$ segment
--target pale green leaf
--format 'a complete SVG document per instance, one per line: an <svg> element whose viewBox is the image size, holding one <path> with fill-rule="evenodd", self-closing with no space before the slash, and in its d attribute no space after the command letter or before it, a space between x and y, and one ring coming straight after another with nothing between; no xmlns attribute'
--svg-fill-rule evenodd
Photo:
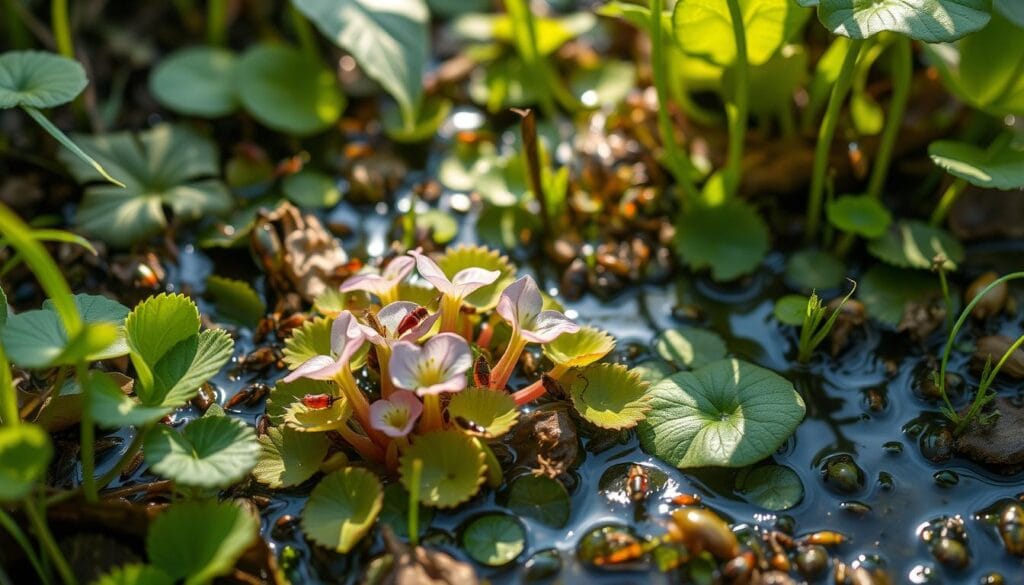
<svg viewBox="0 0 1024 585"><path fill-rule="evenodd" d="M510 431L517 421L519 413L515 400L506 392L492 390L487 388L470 388L452 395L447 410L450 418L458 425L457 416L485 429L489 439L500 437Z"/></svg>
<svg viewBox="0 0 1024 585"><path fill-rule="evenodd" d="M257 540L259 524L256 518L237 505L212 501L197 501L193 500L174 504L167 508L151 523L146 539L146 550L151 563L162 570L174 580L184 579L185 585L197 585L209 583L216 577L228 574L244 551Z"/></svg>
<svg viewBox="0 0 1024 585"><path fill-rule="evenodd" d="M858 39L866 38L885 31L890 31L904 34L916 40L931 43L954 41L985 27L990 17L991 0L820 0L818 7L818 16L824 26L835 34Z"/></svg>
<svg viewBox="0 0 1024 585"><path fill-rule="evenodd" d="M676 38L683 51L691 55L700 57L718 65L727 66L735 61L737 52L730 13L727 0L678 0L673 13L673 24ZM738 0L743 17L749 64L756 66L765 63L782 45L800 29L809 16L810 12L790 0Z"/></svg>
<svg viewBox="0 0 1024 585"><path fill-rule="evenodd" d="M191 421L181 432L169 427L159 425L147 432L143 447L146 462L154 472L183 486L206 488L224 488L238 481L250 472L258 460L260 447L253 429L242 421L224 416L208 416Z"/></svg>
<svg viewBox="0 0 1024 585"><path fill-rule="evenodd" d="M0 110L21 106L27 106L35 108L52 108L69 102L81 93L88 83L84 70L78 62L46 51L11 51L0 54Z"/></svg>
<svg viewBox="0 0 1024 585"><path fill-rule="evenodd" d="M314 489L302 510L302 525L306 536L322 546L340 553L347 553L369 532L382 508L383 493L380 481L374 473L362 468L351 467L328 474Z"/></svg>
<svg viewBox="0 0 1024 585"><path fill-rule="evenodd" d="M696 368L724 358L728 352L725 342L717 333L709 330L692 327L680 327L666 330L659 334L655 342L655 349L659 356L681 368Z"/></svg>
<svg viewBox="0 0 1024 585"><path fill-rule="evenodd" d="M1024 187L1024 142L1010 143L994 153L967 143L948 140L941 140L930 143L928 151L934 163L949 173L979 187L992 189L1013 190Z"/></svg>
<svg viewBox="0 0 1024 585"><path fill-rule="evenodd" d="M960 243L948 232L919 221L902 221L892 225L883 236L869 242L868 250L872 255L886 263L899 267L923 269L931 269L936 256L941 255L946 259L945 265L947 270L954 270L964 257L964 250Z"/></svg>
<svg viewBox="0 0 1024 585"><path fill-rule="evenodd" d="M643 418L650 408L648 401L648 386L637 373L631 371L621 364L595 364L585 368L571 370L560 381L569 393L574 407L579 414L589 422L603 429L618 430L635 427Z"/></svg>
<svg viewBox="0 0 1024 585"><path fill-rule="evenodd" d="M53 449L49 435L38 425L23 423L16 426L8 424L0 427L0 502L13 502L28 496L36 484L42 480L53 454Z"/></svg>
<svg viewBox="0 0 1024 585"><path fill-rule="evenodd" d="M150 91L162 105L178 113L208 118L216 118L230 114L239 106L231 81L231 72L236 60L234 53L223 48L204 46L195 46L180 49L158 61L149 78Z"/></svg>
<svg viewBox="0 0 1024 585"><path fill-rule="evenodd" d="M257 481L274 489L298 485L313 476L318 470L328 451L328 440L324 434L299 432L286 427L269 428L267 434L258 438L262 450L253 473Z"/></svg>
<svg viewBox="0 0 1024 585"><path fill-rule="evenodd" d="M478 446L475 439L455 430L442 430L416 436L411 445L401 456L399 466L401 481L407 490L411 489L413 462L418 459L422 461L422 470L420 482L420 501L427 506L442 508L452 508L466 501L478 492L485 479L485 454Z"/></svg>

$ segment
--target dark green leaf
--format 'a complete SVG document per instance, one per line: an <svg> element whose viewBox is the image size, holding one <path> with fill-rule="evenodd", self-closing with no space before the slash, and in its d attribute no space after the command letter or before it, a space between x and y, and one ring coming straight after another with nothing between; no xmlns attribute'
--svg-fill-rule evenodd
<svg viewBox="0 0 1024 585"><path fill-rule="evenodd" d="M718 206L693 205L690 210L682 215L677 223L675 245L677 253L695 270L710 268L714 280L728 281L749 273L756 269L767 252L769 235L767 227L755 209L740 199L730 199Z"/></svg>
<svg viewBox="0 0 1024 585"><path fill-rule="evenodd" d="M8 424L0 427L0 502L11 502L20 500L28 495L36 484L42 480L53 454L53 448L48 434L38 425L23 423L16 426Z"/></svg>
<svg viewBox="0 0 1024 585"><path fill-rule="evenodd" d="M928 151L934 163L952 175L963 179L974 185L984 188L1007 190L1014 190L1024 187L1024 141L1016 144L1011 143L993 153L967 143L947 140L941 140L930 143Z"/></svg>
<svg viewBox="0 0 1024 585"><path fill-rule="evenodd" d="M217 118L231 113L239 106L231 80L231 73L236 61L234 53L223 48L203 46L182 48L160 60L151 74L149 81L150 91L161 104L177 113L208 118Z"/></svg>
<svg viewBox="0 0 1024 585"><path fill-rule="evenodd" d="M930 43L951 42L983 28L989 21L991 0L820 0L818 7L818 16L824 26L835 34L860 39L866 38L885 31L891 31L904 34L916 40Z"/></svg>
<svg viewBox="0 0 1024 585"><path fill-rule="evenodd" d="M502 566L512 562L526 549L526 535L521 523L511 516L496 513L479 516L469 522L462 532L461 539L461 546L471 558L484 565L494 567Z"/></svg>
<svg viewBox="0 0 1024 585"><path fill-rule="evenodd" d="M881 237L892 222L892 216L882 203L876 199L866 195L846 195L838 198L827 207L827 216L831 224L840 230L870 239Z"/></svg>
<svg viewBox="0 0 1024 585"><path fill-rule="evenodd" d="M0 109L5 109L22 106L46 109L68 103L81 93L88 83L84 70L78 62L55 54L41 51L13 51L0 54Z"/></svg>
<svg viewBox="0 0 1024 585"><path fill-rule="evenodd" d="M151 524L146 538L146 550L152 564L161 569L174 580L184 579L185 585L199 585L208 583L216 577L229 573L242 553L258 538L258 521L251 514L234 504L195 500L173 504L162 512Z"/></svg>
<svg viewBox="0 0 1024 585"><path fill-rule="evenodd" d="M815 249L806 249L794 253L786 263L786 275L787 281L797 288L807 290L807 291L834 288L841 283L845 273L845 266L832 254Z"/></svg>
<svg viewBox="0 0 1024 585"><path fill-rule="evenodd" d="M544 476L524 475L513 482L509 491L507 505L510 511L519 516L530 518L554 528L563 528L569 520L571 505L569 495L565 487L557 480Z"/></svg>
<svg viewBox="0 0 1024 585"><path fill-rule="evenodd" d="M179 485L206 488L224 488L239 480L249 473L257 463L260 447L253 429L242 421L224 416L207 416L190 422L181 432L165 426L158 426L150 430L145 437L143 449L146 461L154 472L173 480Z"/></svg>
<svg viewBox="0 0 1024 585"><path fill-rule="evenodd" d="M941 255L946 258L946 270L954 270L964 257L964 251L960 243L948 232L919 221L902 221L892 225L884 236L869 242L868 249L873 256L891 265L905 268L932 269L934 257Z"/></svg>

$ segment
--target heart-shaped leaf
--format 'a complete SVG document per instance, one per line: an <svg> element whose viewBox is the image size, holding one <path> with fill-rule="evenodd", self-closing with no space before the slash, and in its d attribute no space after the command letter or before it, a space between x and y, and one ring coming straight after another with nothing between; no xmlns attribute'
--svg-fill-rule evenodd
<svg viewBox="0 0 1024 585"><path fill-rule="evenodd" d="M793 432L803 418L805 409L803 400L786 379L764 368L735 359L716 361L692 372L681 372L659 382L649 391L651 410L639 428L639 437L645 450L680 468L713 466L718 467L741 467L757 462L774 452Z"/></svg>
<svg viewBox="0 0 1024 585"><path fill-rule="evenodd" d="M231 113L239 106L231 80L231 73L236 61L235 53L222 48L203 46L182 48L161 59L153 70L149 79L149 87L155 98L164 106L180 114L211 118L217 118Z"/></svg>
<svg viewBox="0 0 1024 585"><path fill-rule="evenodd" d="M709 330L693 327L680 327L666 330L659 334L655 342L655 349L659 356L682 369L693 369L724 358L728 352L725 342L717 333Z"/></svg>
<svg viewBox="0 0 1024 585"><path fill-rule="evenodd" d="M249 284L243 281L212 275L206 280L206 294L212 298L219 317L247 327L255 327L259 321L266 313L266 305L263 300Z"/></svg>
<svg viewBox="0 0 1024 585"><path fill-rule="evenodd" d="M53 454L53 448L48 434L39 426L27 422L16 426L8 424L0 427L0 502L14 502L29 495L35 484L43 478Z"/></svg>
<svg viewBox="0 0 1024 585"><path fill-rule="evenodd" d="M286 427L282 428L277 427L268 429L267 434L259 437L261 450L258 461L253 471L256 480L274 489L298 485L311 477L319 470L319 466L326 456L328 448L328 441L325 435L318 433L304 433Z"/></svg>
<svg viewBox="0 0 1024 585"><path fill-rule="evenodd" d="M553 341L543 346L543 352L555 365L569 368L587 366L601 359L613 350L615 346L615 339L606 332L595 327L584 325L577 332L562 334Z"/></svg>
<svg viewBox="0 0 1024 585"><path fill-rule="evenodd" d="M479 516L470 521L461 532L461 546L472 559L486 566L497 567L507 565L516 559L526 548L526 534L520 522L511 515L500 513L492 513Z"/></svg>
<svg viewBox="0 0 1024 585"><path fill-rule="evenodd" d="M620 364L595 364L585 368L572 370L561 379L562 384L569 392L573 405L579 414L591 423L603 429L618 430L635 427L649 409L647 392L649 387L638 375Z"/></svg>
<svg viewBox="0 0 1024 585"><path fill-rule="evenodd" d="M173 585L174 581L163 570L151 565L134 563L115 568L92 583L92 585Z"/></svg>
<svg viewBox="0 0 1024 585"><path fill-rule="evenodd" d="M714 280L728 281L753 271L759 264L768 250L768 228L753 207L739 199L728 199L719 206L694 205L679 218L676 227L675 247L678 254L695 270L710 268Z"/></svg>
<svg viewBox="0 0 1024 585"><path fill-rule="evenodd" d="M892 225L883 236L869 242L868 251L879 260L898 267L924 269L931 269L935 258L940 255L946 259L945 270L954 270L964 257L964 250L960 243L948 232L919 221L902 221Z"/></svg>
<svg viewBox="0 0 1024 585"><path fill-rule="evenodd" d="M126 188L118 188L107 185L87 185L84 197L75 217L75 223L83 231L116 247L124 247L160 232L169 223L162 207L170 208L179 220L190 221L228 211L233 203L225 186L215 177L220 174L218 156L214 143L184 127L162 124L136 135L126 132L113 133L100 136L74 136L82 149L123 181ZM69 151L60 151L59 156L79 183L88 184L106 179L95 168L81 161Z"/></svg>
<svg viewBox="0 0 1024 585"><path fill-rule="evenodd" d="M174 504L165 509L150 525L146 540L146 550L151 563L176 581L183 579L186 585L199 585L211 582L214 578L229 573L244 551L257 540L259 524L254 516L234 504L193 500Z"/></svg>
<svg viewBox="0 0 1024 585"><path fill-rule="evenodd" d="M514 481L510 487L506 506L516 515L533 519L553 528L563 528L569 520L571 505L570 498L568 492L562 483L546 476L524 475Z"/></svg>
<svg viewBox="0 0 1024 585"><path fill-rule="evenodd" d="M39 51L13 51L0 54L0 109L4 109L22 106L45 109L68 103L81 93L88 83L84 70L78 62L55 54Z"/></svg>
<svg viewBox="0 0 1024 585"><path fill-rule="evenodd" d="M423 461L420 483L420 501L427 506L442 508L452 508L466 501L478 492L485 479L485 454L478 446L475 439L455 430L442 430L416 436L412 444L401 456L399 470L403 486L410 491L413 478L413 463L417 460Z"/></svg>
<svg viewBox="0 0 1024 585"><path fill-rule="evenodd" d="M297 49L279 45L257 44L248 49L235 66L233 78L237 94L246 110L261 123L274 130L302 136L314 134L327 129L337 120L345 106L345 100L339 90L335 74L316 59Z"/></svg>
<svg viewBox="0 0 1024 585"><path fill-rule="evenodd" d="M302 513L302 525L307 537L324 547L342 553L347 553L369 532L382 508L383 492L380 481L374 473L361 468L351 467L328 474L312 491Z"/></svg>
<svg viewBox="0 0 1024 585"><path fill-rule="evenodd" d="M452 395L447 410L450 418L458 424L457 416L485 429L488 439L497 438L507 433L514 426L518 419L519 413L515 400L507 393L484 388L471 388Z"/></svg>
<svg viewBox="0 0 1024 585"><path fill-rule="evenodd" d="M868 38L884 31L890 31L904 34L916 40L930 43L951 42L984 28L989 21L991 0L820 0L818 7L818 16L823 25L835 34L858 39Z"/></svg>
<svg viewBox="0 0 1024 585"><path fill-rule="evenodd" d="M930 143L928 152L934 163L949 173L979 187L993 189L1010 190L1024 188L1024 142L1010 143L994 153L967 143L945 140L940 140Z"/></svg>
<svg viewBox="0 0 1024 585"><path fill-rule="evenodd" d="M680 0L675 6L672 19L676 38L684 52L706 59L717 65L728 66L735 60L737 51L728 0ZM765 63L804 23L810 15L809 11L788 0L738 0L743 17L749 64L756 66Z"/></svg>
<svg viewBox="0 0 1024 585"><path fill-rule="evenodd" d="M852 233L869 239L881 237L892 222L892 216L882 203L875 198L865 195L846 195L838 198L827 207L827 216L831 224L842 231Z"/></svg>
<svg viewBox="0 0 1024 585"><path fill-rule="evenodd" d="M180 432L165 426L154 427L146 434L143 447L146 461L153 471L184 486L207 488L224 488L243 478L256 465L260 451L254 430L242 421L224 416L206 416L191 422Z"/></svg>
<svg viewBox="0 0 1024 585"><path fill-rule="evenodd" d="M378 0L292 0L294 6L306 15L328 39L352 55L363 70L383 87L398 103L409 126L415 118L422 94L422 75L425 68L429 49L428 29L429 12L424 0L407 0L401 3L382 2Z"/></svg>

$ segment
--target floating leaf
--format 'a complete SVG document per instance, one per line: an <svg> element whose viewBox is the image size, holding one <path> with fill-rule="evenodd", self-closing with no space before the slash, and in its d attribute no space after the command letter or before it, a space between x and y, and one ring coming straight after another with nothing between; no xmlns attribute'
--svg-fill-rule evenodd
<svg viewBox="0 0 1024 585"><path fill-rule="evenodd" d="M615 339L606 332L595 327L584 325L577 332L562 334L553 341L543 346L543 353L556 365L570 368L587 366L601 359L613 350L615 346Z"/></svg>
<svg viewBox="0 0 1024 585"><path fill-rule="evenodd" d="M484 388L470 388L457 393L453 394L447 408L448 413L453 421L457 416L476 424L485 429L489 439L499 437L505 434L514 426L518 419L519 413L515 400L507 393Z"/></svg>
<svg viewBox="0 0 1024 585"><path fill-rule="evenodd" d="M328 440L324 434L300 432L287 427L281 428L269 428L266 434L258 438L261 448L258 460L252 472L257 481L275 489L298 485L310 478L317 472L328 451Z"/></svg>
<svg viewBox="0 0 1024 585"><path fill-rule="evenodd" d="M775 302L773 309L773 314L777 320L786 325L799 326L803 326L807 313L808 297L801 295L786 295Z"/></svg>
<svg viewBox="0 0 1024 585"><path fill-rule="evenodd" d="M562 483L546 476L524 475L513 482L510 488L506 505L510 511L518 516L530 518L553 528L563 528L569 520L571 505L568 492Z"/></svg>
<svg viewBox="0 0 1024 585"><path fill-rule="evenodd" d="M910 302L921 302L939 293L938 283L934 276L926 273L904 270L884 265L875 265L864 274L859 282L858 297L864 304L869 315L880 322L896 327L902 318L906 304Z"/></svg>
<svg viewBox="0 0 1024 585"><path fill-rule="evenodd" d="M437 258L437 263L447 277L452 278L460 271L469 268L479 268L490 271L499 271L501 274L495 282L479 289L464 299L465 303L471 305L480 313L492 310L497 305L500 294L506 286L515 280L516 272L516 266L509 261L508 257L495 250L481 246L459 245L447 249L444 254Z"/></svg>
<svg viewBox="0 0 1024 585"><path fill-rule="evenodd" d="M312 492L302 512L302 525L307 537L325 547L340 553L347 553L369 532L382 508L383 494L381 483L375 474L362 468L351 467L328 474Z"/></svg>
<svg viewBox="0 0 1024 585"><path fill-rule="evenodd" d="M121 566L116 568L97 579L91 585L173 585L174 581L162 570L154 566L136 563Z"/></svg>
<svg viewBox="0 0 1024 585"><path fill-rule="evenodd" d="M235 483L249 473L256 464L260 451L254 430L242 421L224 416L207 416L192 421L180 432L165 426L157 426L147 432L143 447L146 461L153 471L184 486L206 488L223 488Z"/></svg>
<svg viewBox="0 0 1024 585"><path fill-rule="evenodd" d="M116 247L125 247L160 232L169 222L162 208L169 208L180 221L191 221L228 211L233 206L229 192L217 177L220 171L216 147L212 142L182 126L162 124L136 135L129 132L112 133L100 136L73 136L83 150L124 182L125 188L90 184L105 179L95 168L81 161L69 151L60 151L59 157L79 183L88 185L74 221L83 232Z"/></svg>
<svg viewBox="0 0 1024 585"><path fill-rule="evenodd" d="M764 368L734 359L726 359L709 364L692 372L680 372L658 383L649 391L651 410L639 428L639 437L645 450L680 468L712 466L725 467L742 467L759 461L774 452L794 431L804 416L805 409L803 400L786 379Z"/></svg>
<svg viewBox="0 0 1024 585"><path fill-rule="evenodd" d="M301 208L317 209L334 207L341 199L341 193L337 186L336 181L324 173L309 169L304 169L297 173L286 176L282 182L282 190L287 198Z"/></svg>
<svg viewBox="0 0 1024 585"><path fill-rule="evenodd" d="M798 288L806 290L816 290L834 288L842 282L845 272L845 265L832 254L815 249L806 249L794 253L787 262L785 272L787 280Z"/></svg>
<svg viewBox="0 0 1024 585"><path fill-rule="evenodd" d="M869 239L881 237L892 222L892 216L882 203L875 198L865 195L846 195L838 198L827 207L827 216L831 224L842 231L852 233Z"/></svg>
<svg viewBox="0 0 1024 585"><path fill-rule="evenodd" d="M427 506L442 508L452 508L466 501L478 492L485 479L485 455L476 444L475 439L455 430L442 430L416 436L412 444L401 456L399 467L402 485L411 490L413 461L422 460L422 472L420 484L420 501Z"/></svg>
<svg viewBox="0 0 1024 585"><path fill-rule="evenodd" d="M353 410L348 400L341 396L335 396L332 404L325 408L311 408L305 405L301 400L293 403L286 408L282 417L284 422L288 427L300 432L315 433L324 432L338 429L345 425L351 416ZM328 394L333 396L333 389Z"/></svg>
<svg viewBox="0 0 1024 585"><path fill-rule="evenodd" d="M479 516L469 522L463 530L461 536L461 546L472 559L486 566L495 567L503 566L512 562L526 549L526 534L520 522L508 514L492 513Z"/></svg>
<svg viewBox="0 0 1024 585"><path fill-rule="evenodd" d="M0 501L9 502L20 500L29 495L36 483L42 480L53 454L53 448L48 434L38 425L23 423L16 426L8 424L0 427Z"/></svg>
<svg viewBox="0 0 1024 585"><path fill-rule="evenodd" d="M935 257L940 254L947 259L945 270L954 270L964 257L964 251L960 243L947 232L919 221L907 220L893 224L884 236L869 242L868 250L872 255L886 263L899 267L908 268L931 269Z"/></svg>
<svg viewBox="0 0 1024 585"><path fill-rule="evenodd" d="M150 91L160 104L178 113L208 118L215 118L228 115L237 109L238 101L231 80L231 73L236 61L235 53L222 48L205 46L196 46L180 49L158 61L149 78Z"/></svg>
<svg viewBox="0 0 1024 585"><path fill-rule="evenodd" d="M258 521L254 516L234 504L194 500L172 504L151 522L146 539L146 550L151 563L161 569L176 581L184 578L185 585L198 585L208 583L216 577L228 574L242 554L258 537Z"/></svg>
<svg viewBox="0 0 1024 585"><path fill-rule="evenodd" d="M0 334L8 357L13 363L26 368L40 368L54 365L71 364L81 358L92 361L122 356L128 353L123 326L128 309L119 303L106 297L98 295L76 294L73 299L83 322L87 327L76 340L69 339L59 316L50 300L44 301L41 309L11 315ZM101 326L90 331L88 326Z"/></svg>
<svg viewBox="0 0 1024 585"><path fill-rule="evenodd" d="M408 518L410 494L398 483L390 483L384 489L383 505L379 515L380 523L388 526L401 538L408 538ZM420 535L424 534L433 518L434 510L420 504L419 509L419 525Z"/></svg>
<svg viewBox="0 0 1024 585"><path fill-rule="evenodd" d="M647 392L648 386L639 376L620 364L595 364L583 369L571 370L561 380L564 387L568 390L575 408L580 415L593 424L601 428L611 430L619 430L633 427L642 420L649 409Z"/></svg>
<svg viewBox="0 0 1024 585"><path fill-rule="evenodd" d="M174 410L173 406L145 406L127 395L108 373L91 370L85 383L90 393L90 406L93 417L97 424L106 428L119 428L125 426L142 426L159 420Z"/></svg>
<svg viewBox="0 0 1024 585"><path fill-rule="evenodd" d="M81 93L88 83L84 70L79 63L71 59L43 51L11 51L0 54L0 109L5 109L22 106L46 109L68 103Z"/></svg>
<svg viewBox="0 0 1024 585"><path fill-rule="evenodd" d="M243 281L212 275L206 280L206 292L212 299L219 317L247 327L255 327L259 321L266 313L266 305L262 299L250 285Z"/></svg>
<svg viewBox="0 0 1024 585"><path fill-rule="evenodd" d="M748 502L771 511L784 511L796 506L804 497L804 487L800 478L791 468L784 466L771 464L762 466L742 472L737 478L736 489Z"/></svg>
<svg viewBox="0 0 1024 585"><path fill-rule="evenodd" d="M678 367L683 369L699 367L725 357L728 352L725 342L717 333L708 330L692 327L681 327L666 330L659 335L655 342L655 349L662 358L673 363Z"/></svg>
<svg viewBox="0 0 1024 585"><path fill-rule="evenodd" d="M675 6L672 19L676 38L684 52L700 57L720 66L728 66L735 60L737 51L728 0L680 0ZM743 19L749 64L756 66L764 63L805 23L810 13L789 0L738 0Z"/></svg>
<svg viewBox="0 0 1024 585"><path fill-rule="evenodd" d="M301 136L314 134L327 129L338 119L345 106L345 100L339 90L335 74L314 57L295 48L277 45L258 44L249 48L239 60L234 70L234 81L237 93L247 111L258 121L271 129Z"/></svg>
<svg viewBox="0 0 1024 585"><path fill-rule="evenodd" d="M989 21L991 0L820 0L818 7L818 16L825 28L836 34L858 39L868 38L884 31L896 32L927 43L951 42L983 28Z"/></svg>
<svg viewBox="0 0 1024 585"><path fill-rule="evenodd" d="M974 185L984 188L1007 190L1024 188L1024 142L1010 143L993 154L968 143L945 140L941 140L930 143L928 151L930 156L935 164L952 175L965 180Z"/></svg>
<svg viewBox="0 0 1024 585"><path fill-rule="evenodd" d="M717 206L693 205L690 210L681 215L676 227L675 247L678 254L695 270L710 268L713 278L719 281L728 281L753 271L759 264L768 250L768 230L764 222L753 207L739 199L729 199Z"/></svg>
<svg viewBox="0 0 1024 585"><path fill-rule="evenodd" d="M406 120L414 120L422 93L422 75L426 65L429 48L428 28L429 12L424 0L409 0L399 3L380 2L376 0L293 0L294 6L304 13L328 39L352 55L365 73L378 82L398 103Z"/></svg>

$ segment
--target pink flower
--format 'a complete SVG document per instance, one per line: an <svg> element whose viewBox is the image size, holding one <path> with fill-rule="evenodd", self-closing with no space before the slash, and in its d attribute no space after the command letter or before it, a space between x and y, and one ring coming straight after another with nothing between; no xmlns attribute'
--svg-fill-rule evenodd
<svg viewBox="0 0 1024 585"><path fill-rule="evenodd" d="M392 259L384 268L381 274L366 273L353 276L344 281L340 288L341 292L345 293L353 291L365 291L380 297L389 296L394 290L411 272L415 263L412 258L405 256L400 256Z"/></svg>
<svg viewBox="0 0 1024 585"><path fill-rule="evenodd" d="M536 283L532 277L524 276L506 287L501 295L495 311L507 322L527 341L537 343L549 343L564 333L573 333L579 330L579 326L560 312L552 310L542 311L543 301Z"/></svg>
<svg viewBox="0 0 1024 585"><path fill-rule="evenodd" d="M370 405L370 415L371 427L392 438L404 437L408 435L423 412L423 405L413 392L401 390L394 393L387 399L381 399Z"/></svg>
<svg viewBox="0 0 1024 585"><path fill-rule="evenodd" d="M422 347L406 341L399 341L394 345L389 365L391 380L396 388L414 391L421 396L460 391L467 386L466 373L472 366L473 358L467 342L457 334L441 333L429 339Z"/></svg>
<svg viewBox="0 0 1024 585"><path fill-rule="evenodd" d="M327 380L332 379L344 368L349 367L350 359L362 346L366 338L366 334L362 326L351 312L346 310L341 313L332 324L331 335L331 355L318 355L309 359L284 378L284 382L291 382L300 378L308 378L320 380Z"/></svg>
<svg viewBox="0 0 1024 585"><path fill-rule="evenodd" d="M428 314L426 309L414 303L406 301L398 301L389 304L380 309L376 314L376 318L384 329L383 335L371 327L363 325L368 340L375 345L391 345L400 340L415 342L424 336L433 326L439 317L440 313Z"/></svg>
<svg viewBox="0 0 1024 585"><path fill-rule="evenodd" d="M409 251L415 259L417 269L421 276L428 281L440 292L445 296L460 300L479 289L495 282L500 276L500 271L490 271L479 268L467 268L459 271L450 280L444 273L440 267L431 259L417 250Z"/></svg>

